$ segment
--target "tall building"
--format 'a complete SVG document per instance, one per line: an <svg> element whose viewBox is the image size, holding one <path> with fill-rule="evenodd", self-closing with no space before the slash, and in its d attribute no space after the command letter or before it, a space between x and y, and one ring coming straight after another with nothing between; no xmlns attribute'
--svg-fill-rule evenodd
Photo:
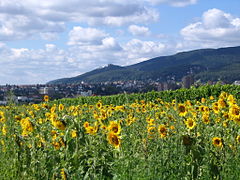
<svg viewBox="0 0 240 180"><path fill-rule="evenodd" d="M182 87L185 88L190 88L192 84L193 86L194 82L194 78L193 75L186 75L188 76L184 76L182 79Z"/></svg>
<svg viewBox="0 0 240 180"><path fill-rule="evenodd" d="M40 87L39 92L39 94L46 95L51 95L55 93L55 92L54 88L50 87Z"/></svg>

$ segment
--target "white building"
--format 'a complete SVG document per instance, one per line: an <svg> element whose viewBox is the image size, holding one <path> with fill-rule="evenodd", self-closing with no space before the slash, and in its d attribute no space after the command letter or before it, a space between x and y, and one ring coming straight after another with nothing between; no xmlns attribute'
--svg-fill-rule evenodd
<svg viewBox="0 0 240 180"><path fill-rule="evenodd" d="M55 91L54 88L50 87L41 87L39 90L39 94L45 95L49 95L54 94Z"/></svg>
<svg viewBox="0 0 240 180"><path fill-rule="evenodd" d="M232 84L236 85L240 85L240 81L238 81L240 80L236 81Z"/></svg>

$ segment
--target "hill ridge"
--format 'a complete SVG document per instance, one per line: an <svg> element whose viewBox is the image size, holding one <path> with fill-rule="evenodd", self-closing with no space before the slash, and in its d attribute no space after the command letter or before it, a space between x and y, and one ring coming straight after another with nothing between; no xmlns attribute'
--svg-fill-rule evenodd
<svg viewBox="0 0 240 180"><path fill-rule="evenodd" d="M48 84L78 83L82 81L92 83L104 82L108 81L112 82L113 81L142 80L143 81L151 79L151 80L164 82L170 79L174 79L179 82L182 78L190 73L194 75L195 79L200 79L205 82L208 81L216 81L221 80L226 82L231 83L236 80L240 80L240 46L235 47L227 47L215 49L198 49L189 51L179 52L173 55L167 56L163 56L157 57L131 65L127 66L121 66L110 64L102 68L99 68L71 78L67 78L59 79L48 82Z"/></svg>

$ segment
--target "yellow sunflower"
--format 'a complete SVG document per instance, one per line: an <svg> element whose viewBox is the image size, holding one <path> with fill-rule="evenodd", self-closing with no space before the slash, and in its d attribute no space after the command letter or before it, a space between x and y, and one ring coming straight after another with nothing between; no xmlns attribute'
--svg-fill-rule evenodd
<svg viewBox="0 0 240 180"><path fill-rule="evenodd" d="M155 132L156 128L153 126L149 126L147 127L148 133L148 134L153 135Z"/></svg>
<svg viewBox="0 0 240 180"><path fill-rule="evenodd" d="M218 105L221 110L223 108L226 107L226 102L224 101L225 100L220 98L218 101Z"/></svg>
<svg viewBox="0 0 240 180"><path fill-rule="evenodd" d="M230 94L227 99L227 100L230 106L231 105L232 105L236 103L236 101L233 95Z"/></svg>
<svg viewBox="0 0 240 180"><path fill-rule="evenodd" d="M214 104L212 108L214 112L216 114L220 113L219 112L219 107L217 102L215 105Z"/></svg>
<svg viewBox="0 0 240 180"><path fill-rule="evenodd" d="M229 115L231 116L235 116L240 115L240 109L238 105L232 105L229 110Z"/></svg>
<svg viewBox="0 0 240 180"><path fill-rule="evenodd" d="M159 125L158 130L159 133L161 138L163 138L167 136L167 129L165 125L164 124L160 124L162 125Z"/></svg>
<svg viewBox="0 0 240 180"><path fill-rule="evenodd" d="M58 108L60 110L58 111L63 111L64 109L64 105L62 104L60 104Z"/></svg>
<svg viewBox="0 0 240 180"><path fill-rule="evenodd" d="M67 175L64 169L65 168L62 168L60 173L62 178L62 180L67 180Z"/></svg>
<svg viewBox="0 0 240 180"><path fill-rule="evenodd" d="M120 134L121 130L121 128L120 123L118 123L114 121L110 121L109 125L108 126L108 130L111 131L116 134Z"/></svg>
<svg viewBox="0 0 240 180"><path fill-rule="evenodd" d="M0 111L0 122L5 122L6 120L5 115L4 117L4 112Z"/></svg>
<svg viewBox="0 0 240 180"><path fill-rule="evenodd" d="M239 134L236 138L236 140L240 145L240 136Z"/></svg>
<svg viewBox="0 0 240 180"><path fill-rule="evenodd" d="M102 104L100 100L96 105L97 108L100 109L102 108Z"/></svg>
<svg viewBox="0 0 240 180"><path fill-rule="evenodd" d="M223 143L222 139L218 137L214 137L213 139L212 137L212 144L216 147L223 147Z"/></svg>
<svg viewBox="0 0 240 180"><path fill-rule="evenodd" d="M85 126L86 133L93 135L95 135L98 131L98 126L96 123L95 126L90 126L90 125L86 127Z"/></svg>
<svg viewBox="0 0 240 180"><path fill-rule="evenodd" d="M185 122L185 123L187 127L187 128L192 129L196 126L196 122L191 118L188 118Z"/></svg>
<svg viewBox="0 0 240 180"><path fill-rule="evenodd" d="M85 128L89 127L89 125L90 127L89 122L85 121L87 122L84 122L84 126L83 124L84 128Z"/></svg>
<svg viewBox="0 0 240 180"><path fill-rule="evenodd" d="M114 133L115 132L110 131L107 136L107 141L108 139L109 144L113 145L115 148L119 148L121 143L120 137Z"/></svg>
<svg viewBox="0 0 240 180"><path fill-rule="evenodd" d="M209 97L210 100L214 100L214 97L212 96Z"/></svg>
<svg viewBox="0 0 240 180"><path fill-rule="evenodd" d="M205 124L209 124L210 123L209 114L210 113L204 113L202 116L202 120Z"/></svg>
<svg viewBox="0 0 240 180"><path fill-rule="evenodd" d="M78 135L77 130L72 130L71 134L72 138L76 138Z"/></svg>
<svg viewBox="0 0 240 180"><path fill-rule="evenodd" d="M181 116L185 116L187 114L187 110L184 104L179 104L178 107L179 115Z"/></svg>
<svg viewBox="0 0 240 180"><path fill-rule="evenodd" d="M53 126L61 130L65 130L66 126L66 123L64 121L58 120L53 120L52 123Z"/></svg>
<svg viewBox="0 0 240 180"><path fill-rule="evenodd" d="M235 116L233 120L236 121L234 122L240 125L240 115L236 116Z"/></svg>
<svg viewBox="0 0 240 180"><path fill-rule="evenodd" d="M49 101L49 96L47 95L44 96L44 101L47 102Z"/></svg>

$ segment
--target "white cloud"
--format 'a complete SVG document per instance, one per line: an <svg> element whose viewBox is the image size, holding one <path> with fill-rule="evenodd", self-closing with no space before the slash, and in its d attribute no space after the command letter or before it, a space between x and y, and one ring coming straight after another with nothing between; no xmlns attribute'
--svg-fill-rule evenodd
<svg viewBox="0 0 240 180"><path fill-rule="evenodd" d="M116 26L120 26L125 24L138 23L145 23L157 21L159 18L159 13L155 10L144 7L138 11L128 16L108 16L102 19L100 18L89 18L90 21L88 22L91 24L102 24Z"/></svg>
<svg viewBox="0 0 240 180"><path fill-rule="evenodd" d="M136 36L143 36L141 35L145 36L150 35L150 32L149 28L143 26L131 25L130 25L128 29L128 31L132 34Z"/></svg>
<svg viewBox="0 0 240 180"><path fill-rule="evenodd" d="M83 28L79 26L75 26L77 27L73 27L73 28L69 33L69 40L68 45L84 45L97 44L101 44L103 38L107 37L108 35L102 31L94 28Z"/></svg>
<svg viewBox="0 0 240 180"><path fill-rule="evenodd" d="M34 38L35 39L53 40L57 39L57 35L65 30L66 24L70 22L83 23L93 26L100 25L121 26L127 24L147 23L159 20L159 12L151 4L167 3L174 6L183 6L196 3L197 0L143 0L145 1L135 0L130 1L126 0L87 0L89 1L81 0L67 0L69 1L61 0L17 0L0 0L0 41L10 41Z"/></svg>
<svg viewBox="0 0 240 180"><path fill-rule="evenodd" d="M41 83L45 83L51 79L59 78L60 77L64 77L64 74L67 75L77 70L73 63L69 63L66 58L72 56L67 52L58 48L53 44L47 44L44 49L39 49L35 50L24 48L11 48L5 46L4 51L0 51L0 63L1 69L0 80L0 84L5 84L10 82L12 83L19 84L23 83L26 84Z"/></svg>
<svg viewBox="0 0 240 180"><path fill-rule="evenodd" d="M146 1L151 3L154 4L167 3L173 6L179 7L183 7L189 5L196 4L198 0L146 0Z"/></svg>
<svg viewBox="0 0 240 180"><path fill-rule="evenodd" d="M169 45L162 43L151 41L144 41L137 39L132 39L124 45L124 50L126 54L128 61L127 65L128 64L132 64L136 63L155 57L172 53L172 47Z"/></svg>
<svg viewBox="0 0 240 180"><path fill-rule="evenodd" d="M120 45L115 38L109 36L105 37L103 36L100 44L88 43L84 40L85 44L78 44L70 46L64 50L59 48L54 44L46 44L44 48L40 49L14 48L10 48L3 44L0 48L0 63L1 69L0 80L0 84L5 84L9 82L17 84L25 83L26 84L45 83L51 80L66 77L72 77L92 70L110 63L121 65L128 65L158 56L170 53L171 49L168 45L161 43L150 41L142 41L138 39L133 39ZM91 38L89 42L93 42Z"/></svg>
<svg viewBox="0 0 240 180"><path fill-rule="evenodd" d="M230 46L239 45L240 39L240 18L235 17L218 9L211 9L203 13L201 21L191 24L187 26L181 30L181 34L186 41L192 41L199 44L203 45L205 47L211 47Z"/></svg>
<svg viewBox="0 0 240 180"><path fill-rule="evenodd" d="M64 23L60 22L54 22L42 20L41 18L35 17L34 16L18 15L0 14L0 41L4 41L15 40L24 39L35 38L37 34L38 35L44 35L44 33L49 33L49 32L53 33L57 33L62 32L66 29Z"/></svg>
<svg viewBox="0 0 240 180"><path fill-rule="evenodd" d="M140 2L139 0L128 1L112 0L114 1L106 0L87 0L89 1L78 0L80 1L72 0L65 1L61 0L40 0L42 1L34 0L0 0L0 41L5 41L22 39L36 38L36 35L43 39L48 40L56 39L56 34L64 31L66 23L73 22L82 23L87 23L90 25L97 25L101 24L108 25L119 26L130 23L144 23L158 20L159 15L156 10L147 7L148 5Z"/></svg>
<svg viewBox="0 0 240 180"><path fill-rule="evenodd" d="M52 44L46 44L45 47L46 51L49 52L54 52L56 49L56 45Z"/></svg>
<svg viewBox="0 0 240 180"><path fill-rule="evenodd" d="M106 49L116 51L121 50L121 48L117 41L112 37L106 37L108 38L104 38L102 41L103 50L104 49Z"/></svg>

